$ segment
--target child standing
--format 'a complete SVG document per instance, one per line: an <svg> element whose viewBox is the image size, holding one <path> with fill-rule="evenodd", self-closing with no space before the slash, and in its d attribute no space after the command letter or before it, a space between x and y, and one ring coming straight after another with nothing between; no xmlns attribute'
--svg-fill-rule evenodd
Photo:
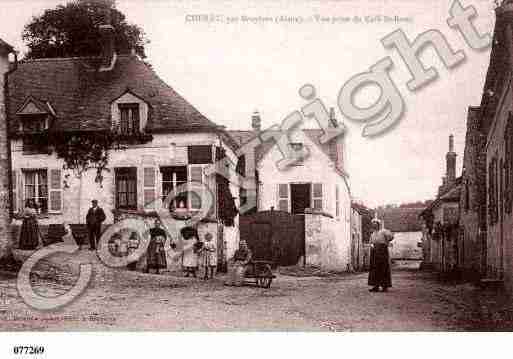
<svg viewBox="0 0 513 359"><path fill-rule="evenodd" d="M192 274L196 279L196 273L198 268L199 262L199 255L201 251L203 244L200 240L196 229L191 227L184 227L181 231L182 236L185 241L190 242L186 244L183 252L182 261L183 270L185 273L185 277L189 277L189 274ZM196 240L192 243L190 243L193 238Z"/></svg>
<svg viewBox="0 0 513 359"><path fill-rule="evenodd" d="M205 270L205 274L204 279L210 279L208 274L210 269L210 278L212 279L214 278L215 270L217 266L217 249L213 241L212 242L213 236L211 233L207 232L205 235L205 242L203 248L204 262Z"/></svg>

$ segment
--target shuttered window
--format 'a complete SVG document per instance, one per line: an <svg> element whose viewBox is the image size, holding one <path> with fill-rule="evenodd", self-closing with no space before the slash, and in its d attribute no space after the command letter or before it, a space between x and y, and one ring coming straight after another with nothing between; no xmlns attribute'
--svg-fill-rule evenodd
<svg viewBox="0 0 513 359"><path fill-rule="evenodd" d="M290 200L289 185L287 184L278 184L278 209L281 211L289 211L290 205L289 206Z"/></svg>
<svg viewBox="0 0 513 359"><path fill-rule="evenodd" d="M161 167L162 179L162 201L165 202L167 196L173 192L177 188L187 183L188 172L186 166L173 166L171 167ZM175 198L169 204L169 210L181 209L185 209L187 206L187 199L188 197L186 192L182 192L176 194Z"/></svg>
<svg viewBox="0 0 513 359"><path fill-rule="evenodd" d="M143 188L144 204L145 208L149 208L154 209L155 207L156 193L156 169L153 167L144 167L143 172Z"/></svg>
<svg viewBox="0 0 513 359"><path fill-rule="evenodd" d="M312 198L313 208L317 210L322 210L323 208L323 192L322 183L314 183L312 187Z"/></svg>
<svg viewBox="0 0 513 359"><path fill-rule="evenodd" d="M204 170L203 166L199 165L190 165L189 168L189 183L193 182L198 183L204 183L203 173L204 175ZM193 191L189 191L189 208L195 210L201 210L201 194L196 193Z"/></svg>
<svg viewBox="0 0 513 359"><path fill-rule="evenodd" d="M62 212L63 203L62 182L62 169L50 169L49 172L50 183L49 198L49 213L58 213Z"/></svg>
<svg viewBox="0 0 513 359"><path fill-rule="evenodd" d="M116 168L116 208L123 209L137 209L137 168Z"/></svg>
<svg viewBox="0 0 513 359"><path fill-rule="evenodd" d="M489 222L493 225L498 221L498 177L497 154L492 159L489 164L488 173L489 178L488 197Z"/></svg>
<svg viewBox="0 0 513 359"><path fill-rule="evenodd" d="M335 207L336 217L339 218L340 216L340 198L339 187L340 186L336 185L335 198Z"/></svg>
<svg viewBox="0 0 513 359"><path fill-rule="evenodd" d="M120 133L123 135L134 135L140 133L140 125L139 104L119 104L120 116Z"/></svg>
<svg viewBox="0 0 513 359"><path fill-rule="evenodd" d="M504 168L504 209L507 214L511 213L513 208L513 114L510 112L508 116L506 127L504 134L505 151Z"/></svg>
<svg viewBox="0 0 513 359"><path fill-rule="evenodd" d="M24 206L29 205L36 209L38 213L48 213L48 173L47 169L32 169L30 170L24 170Z"/></svg>
<svg viewBox="0 0 513 359"><path fill-rule="evenodd" d="M12 172L12 209L13 213L17 213L18 211L18 194L17 196L18 186L17 182L18 180L17 172L18 171L14 170Z"/></svg>

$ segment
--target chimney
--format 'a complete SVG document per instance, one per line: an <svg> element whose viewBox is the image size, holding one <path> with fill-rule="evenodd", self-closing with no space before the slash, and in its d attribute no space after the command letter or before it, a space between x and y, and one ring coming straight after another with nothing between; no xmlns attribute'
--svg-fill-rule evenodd
<svg viewBox="0 0 513 359"><path fill-rule="evenodd" d="M345 150L344 141L344 135L340 135L331 141L330 146L332 146L331 152L335 163L336 168L344 173L344 154ZM330 109L329 116L330 124L334 127L340 127L335 116L335 110L332 106Z"/></svg>
<svg viewBox="0 0 513 359"><path fill-rule="evenodd" d="M256 110L255 110L252 115L252 127L254 132L260 132L261 130L261 119L258 111Z"/></svg>
<svg viewBox="0 0 513 359"><path fill-rule="evenodd" d="M115 39L114 28L112 25L112 14L111 14L114 3L112 0L103 0L98 2L102 4L103 17L101 26L99 24L99 30L101 38L101 63L100 72L105 71L109 71L113 69L117 59L117 55L115 51Z"/></svg>
<svg viewBox="0 0 513 359"><path fill-rule="evenodd" d="M454 151L454 136L451 134L449 137L449 150L447 154L446 155L446 183L449 187L450 186L455 182L456 176L456 159L457 155Z"/></svg>

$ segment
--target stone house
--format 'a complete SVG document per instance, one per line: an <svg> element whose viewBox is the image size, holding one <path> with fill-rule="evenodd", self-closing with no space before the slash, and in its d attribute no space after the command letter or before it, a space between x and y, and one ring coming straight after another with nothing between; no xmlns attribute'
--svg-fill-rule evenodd
<svg viewBox="0 0 513 359"><path fill-rule="evenodd" d="M461 187L461 177L456 178L456 154L454 151L454 142L452 134L449 138L449 150L446 155L446 176L443 177L442 184L439 188L437 198L426 208L419 215L423 220L422 232L423 268L432 268L442 273L453 275L459 270L459 264L460 260L458 247L459 229L459 207Z"/></svg>
<svg viewBox="0 0 513 359"><path fill-rule="evenodd" d="M307 149L309 155L283 170L277 165L283 157L282 152L273 140L266 141L255 148L254 154L245 159L245 173L247 179L255 178L257 191L256 211L274 210L304 216L305 250L304 263L329 269L343 270L351 269L351 197L347 174L344 170L344 152L343 135L325 144L320 143L319 139L323 130L295 128L289 135L291 147L296 151ZM261 120L258 113L254 113L252 120L253 131L228 131L241 146L252 138L260 131ZM330 114L332 123L337 124L333 109Z"/></svg>
<svg viewBox="0 0 513 359"><path fill-rule="evenodd" d="M214 206L200 226L200 232L209 230L217 237L218 251L224 260L233 252L238 242L238 218L224 218L224 207L220 204L236 200L239 195L239 184L236 177L207 175L205 168L221 158L234 174L237 161L235 153L237 145L224 129L208 119L168 85L162 81L152 69L134 54L121 55L115 52L112 25L101 26L104 38L102 56L87 58L57 58L20 61L7 77L8 104L7 114L11 139L13 213L22 210L27 200L32 200L38 207L40 225L44 231L50 224L65 223L84 223L91 199L97 199L107 214L106 226L118 219L161 209L166 195L180 186L192 182L202 183L208 187L214 198ZM45 143L45 133L92 134L99 137L106 133L115 133L122 140L122 148L109 151L108 164L101 183L96 183L97 171L91 168L78 177L73 171L64 169L64 160L57 155L53 143ZM169 211L181 214L195 214L201 207L201 200L188 191L178 194L170 204ZM176 262L179 254L170 252L170 263Z"/></svg>
<svg viewBox="0 0 513 359"><path fill-rule="evenodd" d="M513 22L513 3L505 0L496 10L496 21L492 51L481 106L483 110L481 119L487 131L486 149L487 229L486 280L503 281L506 288L509 292L513 291L513 201L512 197L513 187L513 114L511 74L513 59L513 52L510 45L513 40L512 30Z"/></svg>
<svg viewBox="0 0 513 359"><path fill-rule="evenodd" d="M460 266L464 278L473 281L478 280L486 274L486 153L485 149L486 141L486 135L482 132L481 107L469 107L468 111L462 174L461 194L459 203L460 211L459 226L460 225L459 247L461 261Z"/></svg>

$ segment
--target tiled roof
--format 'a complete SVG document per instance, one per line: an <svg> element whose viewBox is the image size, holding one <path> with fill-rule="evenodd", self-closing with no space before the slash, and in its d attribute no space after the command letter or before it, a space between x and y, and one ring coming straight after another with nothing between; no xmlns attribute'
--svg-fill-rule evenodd
<svg viewBox="0 0 513 359"><path fill-rule="evenodd" d="M139 97L150 105L147 130L151 131L182 130L216 130L221 128L205 117L174 90L160 79L151 68L135 55L119 56L112 71L98 72L98 58L71 58L31 60L19 63L16 70L9 74L8 81L9 101L8 112L12 131L18 128L18 119L15 113L29 96L51 104L56 113L54 128L64 130L85 130L108 129L111 124L110 103L128 91Z"/></svg>
<svg viewBox="0 0 513 359"><path fill-rule="evenodd" d="M377 215L379 219L384 221L384 227L389 230L393 232L416 232L422 230L422 222L419 216L424 209L425 208L407 208L400 207L394 208L377 209Z"/></svg>
<svg viewBox="0 0 513 359"><path fill-rule="evenodd" d="M13 47L4 41L5 40L0 39L0 49L3 49L9 51L13 51Z"/></svg>

